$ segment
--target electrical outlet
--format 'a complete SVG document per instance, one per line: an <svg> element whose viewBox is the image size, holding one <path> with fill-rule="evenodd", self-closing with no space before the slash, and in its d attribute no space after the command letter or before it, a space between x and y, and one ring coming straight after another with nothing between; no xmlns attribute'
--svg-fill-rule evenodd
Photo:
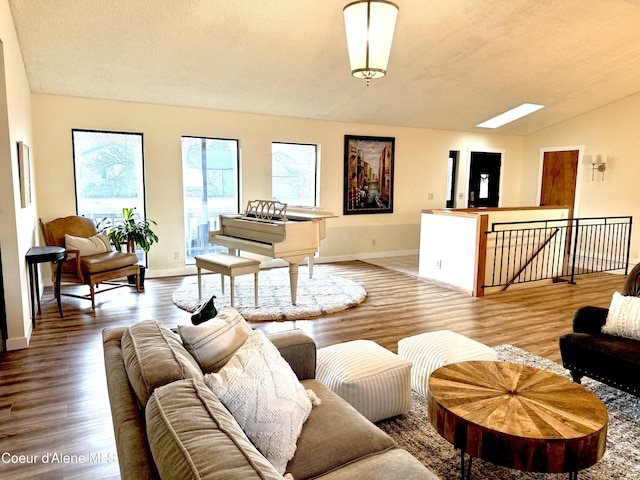
<svg viewBox="0 0 640 480"><path fill-rule="evenodd" d="M437 260L436 263L436 269L440 269L442 268L442 264L441 260Z"/></svg>
<svg viewBox="0 0 640 480"><path fill-rule="evenodd" d="M180 255L178 251L174 251L174 260L178 260L180 259Z"/></svg>
<svg viewBox="0 0 640 480"><path fill-rule="evenodd" d="M428 193L428 200L433 200L434 198L434 194L432 193Z"/></svg>
<svg viewBox="0 0 640 480"><path fill-rule="evenodd" d="M374 239L376 238L372 239L372 246L376 246L376 239Z"/></svg>

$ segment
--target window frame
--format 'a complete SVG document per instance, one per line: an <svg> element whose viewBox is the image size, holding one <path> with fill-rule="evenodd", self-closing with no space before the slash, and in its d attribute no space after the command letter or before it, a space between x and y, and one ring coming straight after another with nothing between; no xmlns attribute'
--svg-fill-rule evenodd
<svg viewBox="0 0 640 480"><path fill-rule="evenodd" d="M195 258L186 256L188 251L187 244L187 232L188 230L186 210L185 173L184 166L183 139L189 139L219 141L230 141L236 143L236 173L235 177L236 193L237 200L235 213L239 213L241 209L241 141L237 138L231 138L215 137L195 135L181 135L180 138L182 179L183 217L183 222L185 230L183 238L185 250L183 252L185 265L195 265ZM226 252L226 247L221 247L222 251Z"/></svg>
<svg viewBox="0 0 640 480"><path fill-rule="evenodd" d="M142 202L143 210L141 214L145 220L146 218L147 209L146 200L146 172L145 165L144 142L144 134L140 132L117 131L71 128L72 157L74 180L74 186L75 208L76 214L80 216L79 209L77 181L78 182L76 164L76 147L74 134L77 132L84 133L114 134L121 135L136 135L140 137L141 149L142 192Z"/></svg>
<svg viewBox="0 0 640 480"><path fill-rule="evenodd" d="M315 151L314 160L313 198L313 205L308 205L312 207L319 207L319 194L320 188L319 183L320 179L319 176L320 154L320 145L315 143L282 141L271 141L271 165L272 169L271 178L271 197L274 201L273 181L274 177L273 174L274 144L289 145L294 145L314 147Z"/></svg>

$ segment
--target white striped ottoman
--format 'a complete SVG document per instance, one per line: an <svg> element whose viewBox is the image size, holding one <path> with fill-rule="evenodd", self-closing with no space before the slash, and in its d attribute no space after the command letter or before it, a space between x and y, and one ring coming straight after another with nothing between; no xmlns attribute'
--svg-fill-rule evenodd
<svg viewBox="0 0 640 480"><path fill-rule="evenodd" d="M411 408L412 403L410 377L411 363L400 358L392 352L370 340L355 340L318 349L316 378L349 403L364 416L373 422L405 413Z"/></svg>
<svg viewBox="0 0 640 480"><path fill-rule="evenodd" d="M398 343L398 356L412 363L411 374L411 384L412 388L426 398L428 393L428 379L432 372L443 366L458 362L476 360L486 360L493 361L498 360L497 352L492 348L455 332L447 330L429 332L401 339Z"/></svg>

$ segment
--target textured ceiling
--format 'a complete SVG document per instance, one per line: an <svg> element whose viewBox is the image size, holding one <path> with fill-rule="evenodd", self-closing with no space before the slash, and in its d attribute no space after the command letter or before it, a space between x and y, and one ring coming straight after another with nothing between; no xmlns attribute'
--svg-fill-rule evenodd
<svg viewBox="0 0 640 480"><path fill-rule="evenodd" d="M499 129L495 133L528 134L640 91L640 0L395 0L400 8L387 76L371 82L371 87L350 75L342 12L347 0L9 0L32 92L209 108L351 122L470 131L481 131L475 125L524 102L545 104L547 108Z"/></svg>

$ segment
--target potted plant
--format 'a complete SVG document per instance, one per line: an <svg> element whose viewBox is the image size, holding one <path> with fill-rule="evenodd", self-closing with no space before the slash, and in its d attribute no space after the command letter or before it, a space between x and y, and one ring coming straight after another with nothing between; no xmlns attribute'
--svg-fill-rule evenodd
<svg viewBox="0 0 640 480"><path fill-rule="evenodd" d="M157 225L155 221L147 219L145 220L138 220L135 216L135 208L125 208L122 209L123 219L121 223L116 224L110 227L107 232L107 236L114 245L116 249L120 250L124 244L128 252L135 253L136 247L140 247L146 253L150 250L151 246L159 241L157 236L152 229L151 225ZM145 267L140 265L140 283L142 284L144 280ZM133 277L128 279L130 283L136 283Z"/></svg>

